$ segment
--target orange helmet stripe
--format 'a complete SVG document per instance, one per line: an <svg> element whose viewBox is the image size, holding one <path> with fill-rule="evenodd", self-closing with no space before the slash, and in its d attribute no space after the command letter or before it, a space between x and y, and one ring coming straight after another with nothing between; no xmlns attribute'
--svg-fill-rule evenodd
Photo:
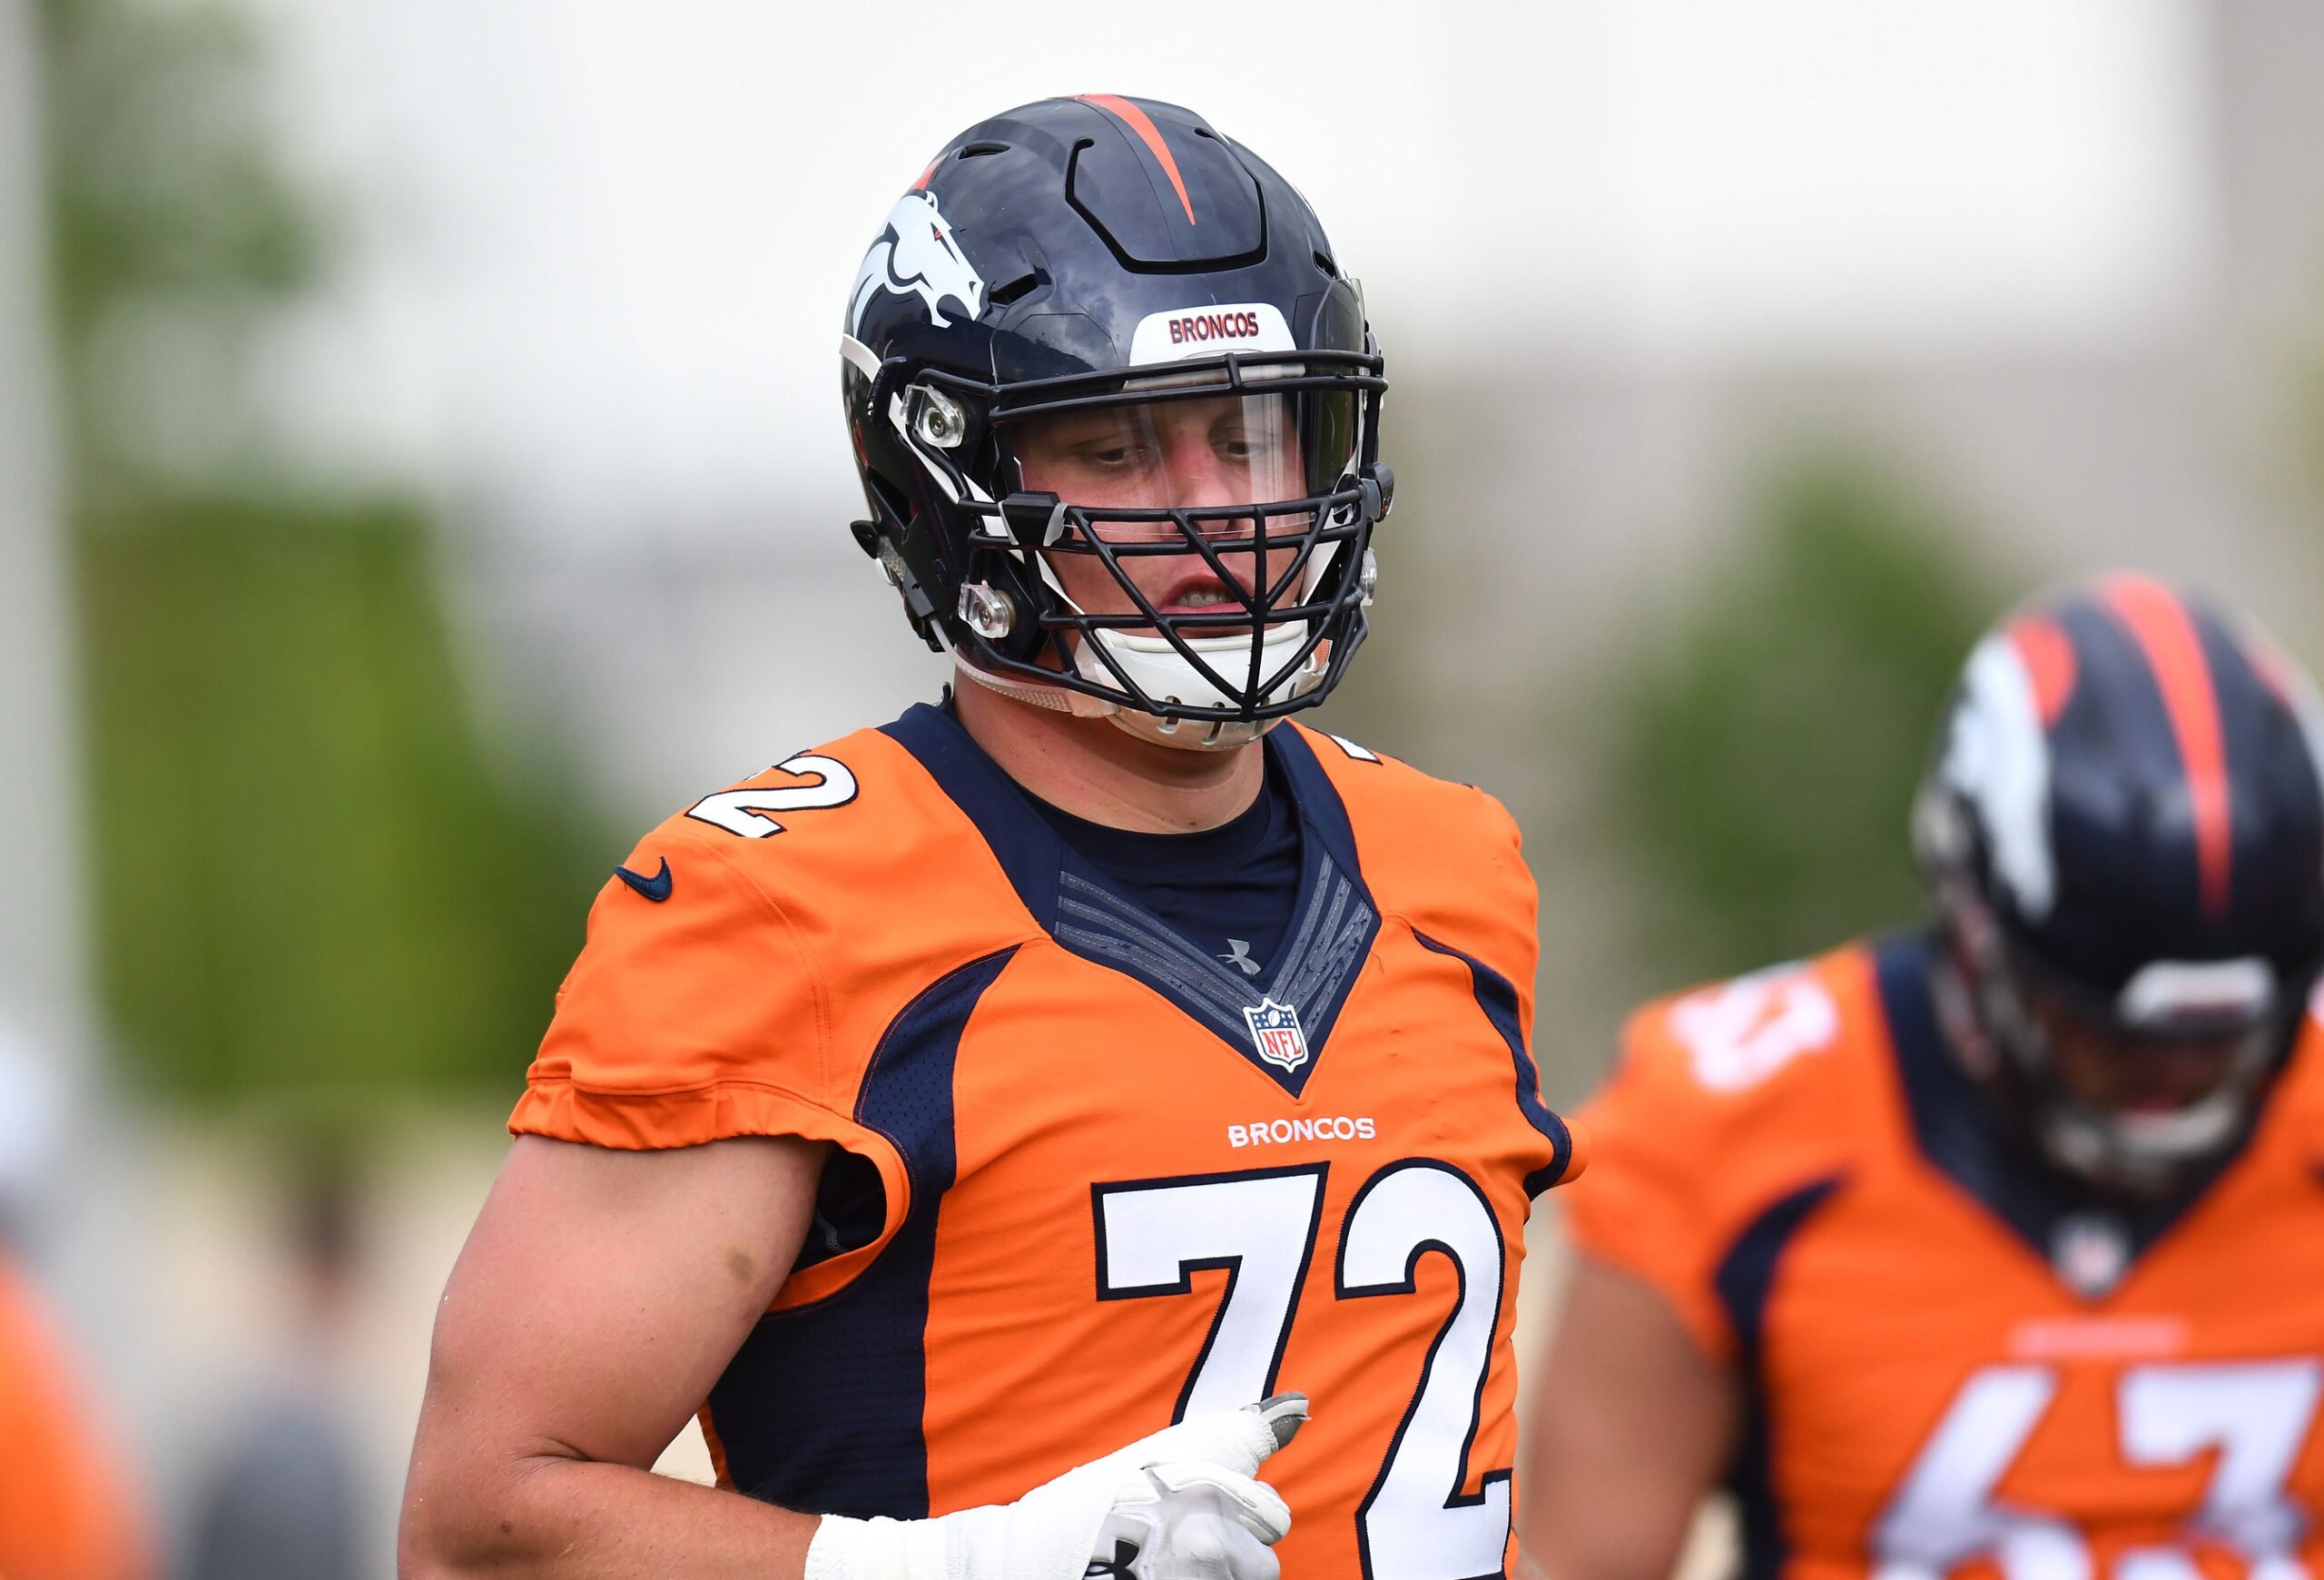
<svg viewBox="0 0 2324 1580"><path fill-rule="evenodd" d="M2223 913L2228 903L2232 848L2231 807L2222 727L2213 680L2191 615L2178 597L2161 584L2139 576L2118 576L2104 583L2102 596L2135 640L2155 676L2189 777L2204 906L2214 914Z"/></svg>
<svg viewBox="0 0 2324 1580"><path fill-rule="evenodd" d="M1143 111L1131 102L1115 95L1088 94L1079 96L1081 101L1097 106L1115 115L1132 130L1157 157L1180 201L1190 226L1196 223L1188 193L1177 163L1157 129Z"/></svg>

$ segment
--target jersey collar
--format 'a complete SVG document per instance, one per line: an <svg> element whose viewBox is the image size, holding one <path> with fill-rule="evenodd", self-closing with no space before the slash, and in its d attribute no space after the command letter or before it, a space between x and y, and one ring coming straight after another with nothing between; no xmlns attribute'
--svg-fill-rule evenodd
<svg viewBox="0 0 2324 1580"><path fill-rule="evenodd" d="M1160 994L1295 1098L1312 1075L1379 928L1379 911L1363 880L1346 809L1304 736L1287 726L1270 730L1261 746L1285 785L1301 826L1301 878L1291 929L1268 972L1254 980L1215 959L1119 890L1072 849L948 711L923 703L881 729L911 754L989 845L1029 914L1062 948L1095 964L1127 974ZM1292 1065L1260 1057L1257 1023L1273 1009L1294 1014L1305 1055Z"/></svg>

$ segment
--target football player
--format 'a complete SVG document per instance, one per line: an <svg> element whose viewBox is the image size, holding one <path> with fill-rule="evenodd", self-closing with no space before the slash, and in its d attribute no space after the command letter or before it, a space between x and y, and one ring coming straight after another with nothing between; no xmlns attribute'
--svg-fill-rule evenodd
<svg viewBox="0 0 2324 1580"><path fill-rule="evenodd" d="M1511 820L1491 798L1285 720L1328 696L1362 641L1393 480L1378 456L1383 369L1357 291L1306 202L1263 161L1180 107L1094 95L1030 104L963 132L895 202L852 286L841 341L845 423L871 510L855 529L922 637L955 660L948 696L705 796L652 832L607 882L510 1126L517 1138L445 1294L402 1523L405 1575L949 1580L1372 1575L1376 1580L1502 1574L1513 1562L1512 1308L1530 1200L1580 1167L1568 1128L1542 1105L1529 1046L1536 899ZM648 1475L658 1451L697 1412L720 1475L710 1490Z"/></svg>
<svg viewBox="0 0 2324 1580"><path fill-rule="evenodd" d="M2008 617L1971 654L1912 815L1915 844L1935 902L1930 926L1684 994L1640 1012L1590 1119L1598 1161L1570 1205L1578 1264L1528 1437L1528 1552L1561 1580L1661 1580L1703 1493L1721 1477L1739 1501L1742 1570L1754 1575L2162 1580L2309 1574L2324 1553L2324 1032L2310 1004L2324 949L2324 721L2308 683L2249 626L2144 578L2122 576L2061 592Z"/></svg>

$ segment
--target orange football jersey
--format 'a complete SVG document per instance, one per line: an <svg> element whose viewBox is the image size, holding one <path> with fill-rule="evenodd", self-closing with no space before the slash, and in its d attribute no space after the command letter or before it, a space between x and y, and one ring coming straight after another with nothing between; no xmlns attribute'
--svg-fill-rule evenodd
<svg viewBox="0 0 2324 1580"><path fill-rule="evenodd" d="M1512 1555L1512 1311L1530 1199L1575 1168L1570 1132L1541 1103L1529 1046L1535 897L1512 822L1491 798L1295 726L1272 731L1263 746L1301 818L1302 885L1273 968L1253 979L1182 940L1081 860L945 712L922 706L707 798L650 834L602 894L511 1128L611 1148L673 1147L744 1134L798 1134L836 1142L806 1254L708 1399L703 1417L724 1485L803 1510L913 1517L1012 1498L1196 1407L1234 1407L1285 1388L1311 1395L1313 1421L1265 1469L1295 1514L1280 1555L1287 1575L1452 1576L1501 1574Z"/></svg>
<svg viewBox="0 0 2324 1580"><path fill-rule="evenodd" d="M2173 1199L2124 1209L2063 1182L2008 1140L1940 1037L1923 941L1901 939L1739 979L1649 1007L1631 1022L1620 1070L1586 1115L1597 1148L1590 1179L1571 1195L1569 1220L1582 1249L1657 1287L1707 1352L1735 1368L1748 1407L1731 1478L1743 1509L1748 1574L1924 1580L1957 1574L2021 1580L2172 1580L2250 1575L2289 1580L2324 1559L2324 1435L2317 1427L2324 1356L2324 1038L2313 1017L2245 1143Z"/></svg>

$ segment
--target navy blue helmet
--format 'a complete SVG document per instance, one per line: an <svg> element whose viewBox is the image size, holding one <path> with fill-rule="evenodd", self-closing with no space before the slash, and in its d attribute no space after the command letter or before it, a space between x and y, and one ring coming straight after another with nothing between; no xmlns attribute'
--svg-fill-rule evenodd
<svg viewBox="0 0 2324 1580"><path fill-rule="evenodd" d="M1161 103L1093 95L1029 104L972 126L950 142L891 209L853 284L842 338L844 407L871 515L853 530L900 590L914 628L934 647L950 648L970 676L1029 702L1116 721L1170 744L1225 748L1248 740L1279 716L1324 700L1362 641L1376 572L1369 541L1393 495L1393 477L1377 457L1383 366L1358 292L1304 198L1267 165L1188 111ZM1153 567L1165 558L1180 568L1171 588L1157 586Z"/></svg>
<svg viewBox="0 0 2324 1580"><path fill-rule="evenodd" d="M1979 644L1968 662L1915 808L1915 838L1962 985L1960 1029L2029 1119L2053 1159L2106 1183L2161 1189L2240 1136L2260 1088L2289 1051L2324 963L2324 718L2309 681L2254 629L2151 579L2124 574L2068 589L2016 611ZM2127 1069L2218 1049L2217 1079L2180 1101L2112 1109L2092 1101L2061 1071L2063 1044L2086 1036Z"/></svg>

